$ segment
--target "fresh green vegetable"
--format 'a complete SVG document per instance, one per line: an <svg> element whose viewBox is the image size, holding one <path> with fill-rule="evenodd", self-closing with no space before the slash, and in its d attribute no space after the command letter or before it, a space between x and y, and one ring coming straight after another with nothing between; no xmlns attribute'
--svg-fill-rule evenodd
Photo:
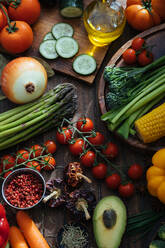
<svg viewBox="0 0 165 248"><path fill-rule="evenodd" d="M165 246L165 241L159 240L154 240L150 243L149 248L164 248Z"/></svg>
<svg viewBox="0 0 165 248"><path fill-rule="evenodd" d="M39 47L39 51L42 56L47 59L55 59L59 56L58 55L56 51L56 41L54 38L53 40L49 39L50 40L46 40L41 43Z"/></svg>
<svg viewBox="0 0 165 248"><path fill-rule="evenodd" d="M96 60L91 56L86 54L82 54L78 56L77 56L74 61L73 63L73 67L74 71L78 73L79 74L84 75L88 75L92 73L96 70Z"/></svg>
<svg viewBox="0 0 165 248"><path fill-rule="evenodd" d="M80 17L82 15L83 11L83 1L81 0L61 0L60 3L60 12L63 17L72 18L76 17Z"/></svg>
<svg viewBox="0 0 165 248"><path fill-rule="evenodd" d="M154 224L164 216L164 212L160 212L158 213L154 211L150 210L146 211L144 211L142 212L128 217L126 233L129 236L139 235L139 239L140 238L144 236L153 228Z"/></svg>
<svg viewBox="0 0 165 248"><path fill-rule="evenodd" d="M48 40L50 40L55 39L51 32L49 32L44 36L43 41Z"/></svg>
<svg viewBox="0 0 165 248"><path fill-rule="evenodd" d="M62 37L58 39L56 45L56 50L60 57L65 58L70 58L72 57L78 52L79 46L77 41L71 37Z"/></svg>
<svg viewBox="0 0 165 248"><path fill-rule="evenodd" d="M52 31L51 31L55 39L58 39L65 36L66 38L66 36L71 37L73 36L74 31L71 25L67 23L58 23L56 24L52 27Z"/></svg>
<svg viewBox="0 0 165 248"><path fill-rule="evenodd" d="M160 239L165 240L165 224L161 226L158 231L158 235Z"/></svg>
<svg viewBox="0 0 165 248"><path fill-rule="evenodd" d="M127 139L130 133L132 133L132 128L135 120L150 110L150 108L164 97L165 89L165 55L159 59L148 65L142 68L129 68L125 67L119 68L113 67L115 68L109 67L105 68L104 77L108 82L110 90L106 97L107 102L111 110L106 113L102 116L102 120L108 122L108 128L112 131L116 130L121 135Z"/></svg>
<svg viewBox="0 0 165 248"><path fill-rule="evenodd" d="M103 198L102 198L97 205L94 211L93 218L93 226L94 234L98 248L118 248L120 244L126 225L127 214L126 213L126 208L123 202L118 197L114 196L108 196Z"/></svg>
<svg viewBox="0 0 165 248"><path fill-rule="evenodd" d="M75 88L70 84L60 84L55 88L51 90L39 99L31 103L20 106L13 109L0 114L0 150L2 150L12 146L28 139L40 133L44 132L53 127L59 126L62 121L64 117L68 116L68 119L72 117L76 109L77 105L77 97Z"/></svg>

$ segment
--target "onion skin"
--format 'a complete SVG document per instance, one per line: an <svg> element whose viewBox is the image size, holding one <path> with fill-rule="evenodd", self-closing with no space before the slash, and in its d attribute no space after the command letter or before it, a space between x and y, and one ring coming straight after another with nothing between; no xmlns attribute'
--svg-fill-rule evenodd
<svg viewBox="0 0 165 248"><path fill-rule="evenodd" d="M47 84L47 73L45 69L36 59L29 57L20 57L13 60L7 64L4 68L2 72L1 79L1 87L3 92L9 100L17 104L23 104L32 101L41 96L44 92L46 88ZM30 92L31 89L34 92ZM27 88L28 90L29 92L27 92Z"/></svg>

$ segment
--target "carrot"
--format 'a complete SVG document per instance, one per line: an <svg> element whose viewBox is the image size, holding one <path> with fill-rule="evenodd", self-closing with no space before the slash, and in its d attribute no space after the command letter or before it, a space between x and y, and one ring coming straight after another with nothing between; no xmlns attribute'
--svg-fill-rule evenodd
<svg viewBox="0 0 165 248"><path fill-rule="evenodd" d="M10 243L12 248L28 248L28 246L24 238L22 233L21 232L16 226L11 226L13 227L10 227L9 233L9 237Z"/></svg>
<svg viewBox="0 0 165 248"><path fill-rule="evenodd" d="M24 235L24 236L28 243L30 247L31 248L50 248L47 242L43 236L34 222L26 213L22 211L18 211L16 216L17 222L20 228Z"/></svg>

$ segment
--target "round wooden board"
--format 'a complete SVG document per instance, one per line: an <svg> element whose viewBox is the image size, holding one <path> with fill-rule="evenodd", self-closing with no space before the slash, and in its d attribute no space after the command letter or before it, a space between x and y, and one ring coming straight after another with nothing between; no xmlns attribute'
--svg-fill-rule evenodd
<svg viewBox="0 0 165 248"><path fill-rule="evenodd" d="M114 65L120 67L125 66L124 61L123 63L122 55L125 50L130 47L133 39L140 36L141 37L145 38L145 39L149 45L153 46L152 52L153 52L155 60L160 57L164 55L165 55L165 23L158 26L156 26L139 34L130 40L121 47L115 54L111 59L107 65L107 66ZM133 137L130 136L127 140L115 132L114 132L117 136L124 140L132 146L133 146L137 148L144 149L150 151L155 151L165 146L165 138L163 138L158 141L154 142L150 144L145 144L136 137L137 138ZM98 98L101 111L102 114L106 113L107 111L105 100L105 95L106 87L105 82L103 78L103 73L102 75L99 83L98 92Z"/></svg>

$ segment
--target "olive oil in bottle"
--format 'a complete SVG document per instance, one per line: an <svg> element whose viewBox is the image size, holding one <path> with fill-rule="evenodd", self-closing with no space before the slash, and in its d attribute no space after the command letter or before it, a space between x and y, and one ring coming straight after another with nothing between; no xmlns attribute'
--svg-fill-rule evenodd
<svg viewBox="0 0 165 248"><path fill-rule="evenodd" d="M83 20L84 18L84 24L86 29L88 33L89 41L96 46L104 46L109 44L116 39L121 35L124 29L126 21L124 8L122 6L118 1L114 0L106 0L98 1L100 0L96 0L92 2L91 2L84 11Z"/></svg>

